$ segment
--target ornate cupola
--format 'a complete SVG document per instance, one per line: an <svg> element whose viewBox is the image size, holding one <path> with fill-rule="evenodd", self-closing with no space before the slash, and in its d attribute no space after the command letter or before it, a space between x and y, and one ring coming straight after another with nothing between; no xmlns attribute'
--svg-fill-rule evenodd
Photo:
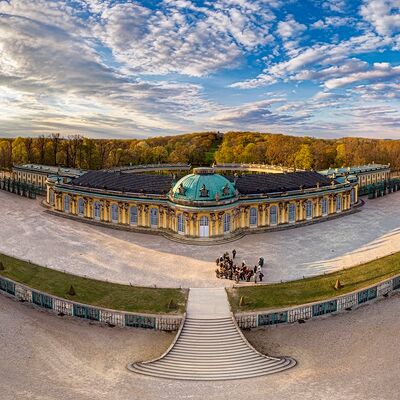
<svg viewBox="0 0 400 400"><path fill-rule="evenodd" d="M231 203L237 199L237 192L234 183L230 181L225 177L215 173L214 168L204 167L199 168L195 168L192 174L187 175L180 179L174 186L170 195L170 200L178 204L197 205L203 205L203 206L219 204Z"/></svg>

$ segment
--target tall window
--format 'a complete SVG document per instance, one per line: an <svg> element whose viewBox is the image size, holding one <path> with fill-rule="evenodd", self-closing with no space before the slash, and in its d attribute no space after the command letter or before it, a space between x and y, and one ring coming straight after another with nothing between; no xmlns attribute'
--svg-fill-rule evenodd
<svg viewBox="0 0 400 400"><path fill-rule="evenodd" d="M138 210L136 206L132 206L131 208L130 206L130 224L133 225L137 225L138 223Z"/></svg>
<svg viewBox="0 0 400 400"><path fill-rule="evenodd" d="M184 215L181 213L179 214L178 215L177 223L178 227L178 233L184 233L185 231Z"/></svg>
<svg viewBox="0 0 400 400"><path fill-rule="evenodd" d="M82 216L84 215L84 200L81 198L79 198L78 203L78 213L81 217Z"/></svg>
<svg viewBox="0 0 400 400"><path fill-rule="evenodd" d="M354 204L355 202L355 192L353 188L350 193L351 204Z"/></svg>
<svg viewBox="0 0 400 400"><path fill-rule="evenodd" d="M70 199L69 195L65 195L64 198L64 211L66 212L70 212Z"/></svg>
<svg viewBox="0 0 400 400"><path fill-rule="evenodd" d="M258 212L257 208L253 207L251 208L250 209L250 225L253 226L257 226L258 222Z"/></svg>
<svg viewBox="0 0 400 400"><path fill-rule="evenodd" d="M209 237L209 220L207 216L201 216L200 219L199 224L200 222L200 237Z"/></svg>
<svg viewBox="0 0 400 400"><path fill-rule="evenodd" d="M313 207L313 205L311 201L307 201L306 206L306 219L312 219Z"/></svg>
<svg viewBox="0 0 400 400"><path fill-rule="evenodd" d="M100 220L101 216L101 206L100 202L95 202L93 208L94 206L94 217L96 220Z"/></svg>
<svg viewBox="0 0 400 400"><path fill-rule="evenodd" d="M227 214L224 215L224 233L226 233L230 232L230 214L225 213Z"/></svg>
<svg viewBox="0 0 400 400"><path fill-rule="evenodd" d="M50 204L53 205L54 205L55 202L55 198L53 190L50 190Z"/></svg>
<svg viewBox="0 0 400 400"><path fill-rule="evenodd" d="M150 223L152 227L157 227L158 225L158 210L155 208L151 208L150 213Z"/></svg>
<svg viewBox="0 0 400 400"><path fill-rule="evenodd" d="M277 225L277 206L271 206L270 211L270 225Z"/></svg>
<svg viewBox="0 0 400 400"><path fill-rule="evenodd" d="M111 219L113 223L118 223L118 205L114 204L112 204L111 209Z"/></svg>
<svg viewBox="0 0 400 400"><path fill-rule="evenodd" d="M336 198L336 212L340 212L342 209L342 203L341 201L342 199L340 195L339 194Z"/></svg>
<svg viewBox="0 0 400 400"><path fill-rule="evenodd" d="M323 198L322 201L322 215L325 216L328 214L328 200L325 198Z"/></svg>
<svg viewBox="0 0 400 400"><path fill-rule="evenodd" d="M296 219L296 208L295 204L291 203L289 205L289 223L294 223Z"/></svg>

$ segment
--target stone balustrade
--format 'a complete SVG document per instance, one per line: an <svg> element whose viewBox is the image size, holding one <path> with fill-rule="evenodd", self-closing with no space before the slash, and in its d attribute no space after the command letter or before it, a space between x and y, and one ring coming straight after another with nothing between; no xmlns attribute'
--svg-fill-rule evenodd
<svg viewBox="0 0 400 400"><path fill-rule="evenodd" d="M174 331L178 330L182 322L183 316L177 315L164 315L135 313L106 309L79 303L69 300L64 299L33 289L7 278L0 277L0 293L9 295L22 302L26 302L58 314L64 316L76 317L101 323L113 326L141 328L152 329L166 331Z"/></svg>
<svg viewBox="0 0 400 400"><path fill-rule="evenodd" d="M273 325L298 322L300 320L306 320L317 317L354 309L361 305L379 298L386 297L393 291L400 289L400 274L372 286L364 288L360 290L319 302L312 303L301 305L295 307L254 312L244 313L236 313L235 316L238 326L243 329L255 328L260 326Z"/></svg>

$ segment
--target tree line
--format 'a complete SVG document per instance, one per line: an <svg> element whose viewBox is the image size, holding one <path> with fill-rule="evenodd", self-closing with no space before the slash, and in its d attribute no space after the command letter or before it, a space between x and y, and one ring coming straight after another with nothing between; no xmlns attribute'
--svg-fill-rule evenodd
<svg viewBox="0 0 400 400"><path fill-rule="evenodd" d="M339 139L320 139L308 137L302 137L279 134L266 134L250 132L231 132L224 135L222 143L215 155L216 163L262 163L286 166L301 169L311 169L320 170L332 167L354 166L372 163L390 164L395 169L400 169L400 140L373 139L348 137Z"/></svg>
<svg viewBox="0 0 400 400"><path fill-rule="evenodd" d="M314 169L318 170L327 168L367 164L372 162L385 164L390 163L393 169L400 170L400 140L369 139L363 138L321 139L307 137L301 137L278 134L268 134L253 132L230 132L223 134L216 132L206 132L144 139L91 139L78 134L64 137L57 133L47 136L7 139L0 139L0 168L10 169L13 164L33 163L51 165L59 165L72 168L91 169L101 169L127 165L170 163L189 163L193 165L209 165L213 163L262 163L278 165L300 169Z"/></svg>
<svg viewBox="0 0 400 400"><path fill-rule="evenodd" d="M175 136L150 138L142 140L136 139L91 139L78 134L64 137L57 133L49 136L42 135L35 138L30 137L26 138L18 137L14 139L0 139L0 168L9 169L14 164L20 164L33 163L49 165L58 165L72 168L91 169L101 169L129 165L168 163L190 163L194 165L199 165L205 162L212 163L212 155L210 151L217 145L220 140L217 133L198 133Z"/></svg>

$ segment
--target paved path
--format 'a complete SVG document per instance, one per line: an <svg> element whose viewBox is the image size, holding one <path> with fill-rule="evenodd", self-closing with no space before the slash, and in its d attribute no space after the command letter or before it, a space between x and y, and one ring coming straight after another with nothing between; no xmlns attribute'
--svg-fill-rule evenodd
<svg viewBox="0 0 400 400"><path fill-rule="evenodd" d="M400 294L333 317L320 318L301 324L290 324L283 326L273 326L244 333L253 345L263 353L274 355L290 354L298 361L298 366L285 372L257 378L224 382L158 380L126 370L129 362L157 357L167 348L173 339L173 335L149 330L110 328L37 310L25 304L0 295L0 341L1 345L0 370L0 396L1 400L172 400L300 400L399 400L400 362L399 342L400 320Z"/></svg>
<svg viewBox="0 0 400 400"><path fill-rule="evenodd" d="M235 323L231 314L226 293L223 288L197 288L190 290L188 302L187 313L183 328L178 334L177 339L172 348L162 357L154 361L130 364L129 369L134 372L154 377L181 380L210 381L250 378L281 372L293 367L296 363L293 359L285 357L279 358L266 356L256 351L243 336Z"/></svg>
<svg viewBox="0 0 400 400"><path fill-rule="evenodd" d="M305 227L283 231L249 235L233 243L213 246L199 246L176 243L162 237L115 230L108 228L94 226L46 214L38 202L0 191L0 251L58 269L99 279L146 286L179 287L205 287L231 285L232 281L216 279L214 259L225 251L235 247L240 261L244 259L250 264L256 263L259 256L263 256L267 264L265 275L267 281L289 280L322 273L368 261L395 251L400 251L400 192L368 202L359 213L334 220Z"/></svg>

